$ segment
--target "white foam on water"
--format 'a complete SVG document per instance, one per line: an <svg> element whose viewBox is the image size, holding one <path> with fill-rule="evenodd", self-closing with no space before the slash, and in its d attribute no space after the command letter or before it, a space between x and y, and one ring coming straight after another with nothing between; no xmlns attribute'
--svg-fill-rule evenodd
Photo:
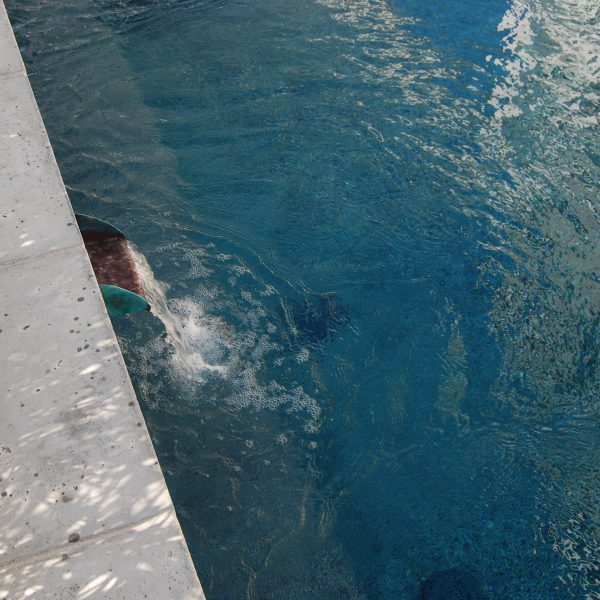
<svg viewBox="0 0 600 600"><path fill-rule="evenodd" d="M261 299L276 292L271 288L268 295L258 292L260 298L251 291L257 284L253 275L246 267L220 260L222 267L234 275L236 280L230 291L215 291L215 286L206 281L206 275L212 271L205 263L207 256L205 249L187 250L176 245L156 249L157 252L175 253L180 257L177 266L187 263L189 268L183 277L187 289L193 290L193 295L175 299L168 299L169 285L156 279L146 258L130 244L131 253L151 310L163 323L166 336L159 337L139 350L142 381L153 372L164 370L178 391L178 399L197 403L198 398L228 405L236 409L273 410L283 409L288 412L306 417L304 425L309 432L317 430L320 411L318 403L297 384L284 385L274 377L292 364L299 365L308 361L310 355L307 350L298 354L288 352L277 336L278 331ZM237 329L206 313L215 311L225 314L235 314L242 325ZM276 371L269 371L266 365L276 365ZM240 290L241 278L248 279Z"/></svg>
<svg viewBox="0 0 600 600"><path fill-rule="evenodd" d="M208 373L227 374L227 365L213 361L223 355L223 341L216 338L215 331L211 329L203 312L201 305L189 298L169 303L167 299L168 285L157 280L145 257L133 245L129 244L130 251L152 312L161 320L165 328L168 342L172 349L171 359L176 372L191 380L202 381L202 375Z"/></svg>

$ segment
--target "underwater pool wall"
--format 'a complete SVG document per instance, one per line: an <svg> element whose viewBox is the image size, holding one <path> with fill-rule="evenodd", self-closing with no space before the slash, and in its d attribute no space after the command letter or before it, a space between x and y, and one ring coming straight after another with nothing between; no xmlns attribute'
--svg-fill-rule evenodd
<svg viewBox="0 0 600 600"><path fill-rule="evenodd" d="M0 599L57 598L199 599L204 596L96 281L3 4L0 0Z"/></svg>

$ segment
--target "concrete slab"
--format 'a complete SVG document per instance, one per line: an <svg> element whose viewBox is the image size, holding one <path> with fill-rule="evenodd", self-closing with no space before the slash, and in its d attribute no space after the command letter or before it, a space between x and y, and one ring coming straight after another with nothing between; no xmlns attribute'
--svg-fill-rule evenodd
<svg viewBox="0 0 600 600"><path fill-rule="evenodd" d="M7 16L3 2L0 2L0 76L11 73L21 72L25 72L23 62L13 36L12 29Z"/></svg>
<svg viewBox="0 0 600 600"><path fill-rule="evenodd" d="M20 57L0 0L0 583L0 599L49 598L204 599L203 594L109 320L26 75L20 71Z"/></svg>
<svg viewBox="0 0 600 600"><path fill-rule="evenodd" d="M182 562L179 558L187 549L175 516L171 511L152 518L128 529L118 531L99 538L93 538L64 546L52 554L40 554L32 562L21 562L0 568L0 600L14 600L24 598L37 597L46 599L99 598L103 600L123 600L146 598L187 600L198 599L198 588L189 585L195 577L191 563Z"/></svg>
<svg viewBox="0 0 600 600"><path fill-rule="evenodd" d="M71 214L71 207L27 77L24 73L4 76L0 81L0 142L2 153L0 160L0 238L0 263L80 244L80 237Z"/></svg>
<svg viewBox="0 0 600 600"><path fill-rule="evenodd" d="M3 397L0 457L0 513L0 564L6 556L12 560L66 543L70 533L88 537L135 522L172 507L156 460L113 333L104 316L104 306L86 257L77 248L0 270L0 304L2 308L0 348L0 393Z"/></svg>

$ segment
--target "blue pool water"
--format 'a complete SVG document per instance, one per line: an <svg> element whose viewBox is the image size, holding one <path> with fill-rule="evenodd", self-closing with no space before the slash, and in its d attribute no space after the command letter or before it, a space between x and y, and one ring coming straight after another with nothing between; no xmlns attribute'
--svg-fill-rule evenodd
<svg viewBox="0 0 600 600"><path fill-rule="evenodd" d="M250 599L600 599L600 143L600 12L593 0L305 0L63 0L8 0L7 5L75 209L115 222L133 241L156 311L114 323L196 566L209 600Z"/></svg>

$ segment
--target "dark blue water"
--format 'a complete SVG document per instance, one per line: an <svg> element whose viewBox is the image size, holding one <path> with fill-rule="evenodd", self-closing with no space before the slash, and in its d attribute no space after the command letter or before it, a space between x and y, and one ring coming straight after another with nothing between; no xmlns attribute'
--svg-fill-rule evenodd
<svg viewBox="0 0 600 600"><path fill-rule="evenodd" d="M143 270L157 297L155 313L114 321L189 545L209 600L247 599L600 599L600 212L600 14L593 0L433 0L426 2L395 0L239 0L8 1L7 5L75 209L112 221L127 233L155 274Z"/></svg>

